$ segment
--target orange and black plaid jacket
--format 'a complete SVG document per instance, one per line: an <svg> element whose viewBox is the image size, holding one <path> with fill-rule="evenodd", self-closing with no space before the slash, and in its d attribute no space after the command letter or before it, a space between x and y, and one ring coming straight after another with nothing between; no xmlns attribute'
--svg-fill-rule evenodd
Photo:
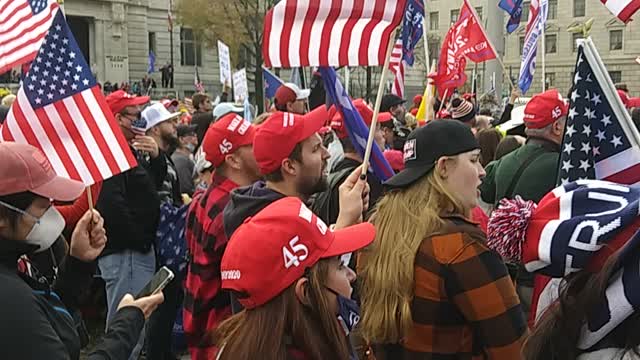
<svg viewBox="0 0 640 360"><path fill-rule="evenodd" d="M499 255L486 247L486 236L476 225L461 217L452 216L444 218L445 224L440 231L423 240L415 259L415 284L414 297L411 304L413 327L402 343L404 359L432 359L436 360L455 359L519 359L527 325L513 284Z"/></svg>

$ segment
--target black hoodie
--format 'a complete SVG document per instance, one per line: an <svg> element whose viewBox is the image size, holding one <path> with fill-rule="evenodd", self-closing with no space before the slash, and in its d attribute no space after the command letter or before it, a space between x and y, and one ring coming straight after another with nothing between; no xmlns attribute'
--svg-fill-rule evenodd
<svg viewBox="0 0 640 360"><path fill-rule="evenodd" d="M80 342L74 321L63 301L73 295L76 290L80 290L85 277L92 278L89 270L95 265L84 263L69 255L61 264L57 286L50 288L45 282L18 275L18 257L31 253L38 248L23 241L0 239L0 334L1 359L34 359L69 360L78 359L80 355ZM136 344L144 324L144 316L141 310L135 307L129 306L118 310L107 332L103 337L102 341L88 357L88 359L127 359Z"/></svg>
<svg viewBox="0 0 640 360"><path fill-rule="evenodd" d="M236 189L232 191L230 200L223 212L223 218L224 230L228 240L235 231L247 218L255 215L270 204L287 196L266 187L266 183L262 181L258 181L252 185Z"/></svg>

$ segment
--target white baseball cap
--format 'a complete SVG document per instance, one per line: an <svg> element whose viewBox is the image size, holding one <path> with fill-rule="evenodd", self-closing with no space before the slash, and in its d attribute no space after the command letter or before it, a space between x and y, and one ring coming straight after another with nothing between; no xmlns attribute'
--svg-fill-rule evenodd
<svg viewBox="0 0 640 360"><path fill-rule="evenodd" d="M142 111L140 124L136 124L138 129L146 131L159 124L163 122L180 116L180 112L170 113L162 103L156 103L150 106L149 106Z"/></svg>
<svg viewBox="0 0 640 360"><path fill-rule="evenodd" d="M230 102L224 102L216 105L213 110L213 115L216 120L229 113L235 113L241 115L244 113L244 107L235 104Z"/></svg>

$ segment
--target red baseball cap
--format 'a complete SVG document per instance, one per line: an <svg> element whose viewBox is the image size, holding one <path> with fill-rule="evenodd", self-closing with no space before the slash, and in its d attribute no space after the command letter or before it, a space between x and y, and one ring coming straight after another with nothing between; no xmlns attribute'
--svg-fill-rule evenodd
<svg viewBox="0 0 640 360"><path fill-rule="evenodd" d="M284 105L290 102L294 102L298 100L303 100L308 98L311 91L308 89L300 89L296 84L292 83L284 83L277 89L274 98L276 105Z"/></svg>
<svg viewBox="0 0 640 360"><path fill-rule="evenodd" d="M246 220L233 234L227 246L221 262L222 289L240 291L239 302L248 310L265 304L277 296L305 274L305 270L315 265L319 260L353 252L371 244L375 237L375 227L368 222L333 231L299 199L294 197L286 197L269 205L255 216Z"/></svg>
<svg viewBox="0 0 640 360"><path fill-rule="evenodd" d="M206 160L210 162L217 167L223 163L226 155L231 154L236 151L239 147L252 144L254 141L256 131L254 126L235 113L231 113L224 116L209 127L204 137L202 146Z"/></svg>
<svg viewBox="0 0 640 360"><path fill-rule="evenodd" d="M73 201L81 195L85 188L84 183L57 176L46 156L37 148L31 145L11 142L1 142L0 147L0 189L0 196L14 194L28 191L43 197L59 201Z"/></svg>
<svg viewBox="0 0 640 360"><path fill-rule="evenodd" d="M319 107L304 115L284 112L275 112L257 129L254 142L254 155L262 174L268 174L278 169L281 165L282 161L289 156L297 144L308 138L319 131L331 117L329 112L324 105Z"/></svg>
<svg viewBox="0 0 640 360"><path fill-rule="evenodd" d="M179 101L176 99L163 99L159 102L168 110L170 110L171 107L178 107L179 105Z"/></svg>
<svg viewBox="0 0 640 360"><path fill-rule="evenodd" d="M398 150L384 150L383 155L393 170L397 172L403 171L405 167L404 162L404 155L402 151Z"/></svg>
<svg viewBox="0 0 640 360"><path fill-rule="evenodd" d="M524 110L524 120L526 128L535 129L539 129L547 126L562 117L567 115L569 106L559 93L557 89L552 89L540 94L535 95L527 104Z"/></svg>
<svg viewBox="0 0 640 360"><path fill-rule="evenodd" d="M423 97L422 95L418 94L419 95L415 95L413 99L413 104L417 106L419 106L422 101Z"/></svg>
<svg viewBox="0 0 640 360"><path fill-rule="evenodd" d="M357 99L353 101L353 105L361 116L368 127L371 125L373 117L373 109L362 99ZM340 112L336 112L335 116L332 119L330 125L332 129L336 132L338 138L342 139L348 137L348 133L344 123L342 115Z"/></svg>
<svg viewBox="0 0 640 360"><path fill-rule="evenodd" d="M125 107L142 105L147 103L150 101L150 97L146 96L138 96L129 94L122 90L118 90L113 92L106 97L107 104L108 104L113 114L121 112Z"/></svg>
<svg viewBox="0 0 640 360"><path fill-rule="evenodd" d="M378 123L382 124L390 121L393 121L393 117L391 113L387 112L383 112L378 115Z"/></svg>

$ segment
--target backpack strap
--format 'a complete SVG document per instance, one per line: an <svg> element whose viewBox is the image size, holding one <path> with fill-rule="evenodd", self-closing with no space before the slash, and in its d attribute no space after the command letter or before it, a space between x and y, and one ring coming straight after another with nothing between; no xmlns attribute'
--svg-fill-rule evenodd
<svg viewBox="0 0 640 360"><path fill-rule="evenodd" d="M525 170L530 166L532 162L547 152L546 150L541 152L537 152L529 155L525 160L520 166L512 178L511 182L505 193L504 198L512 199L515 187L519 181L520 177Z"/></svg>

